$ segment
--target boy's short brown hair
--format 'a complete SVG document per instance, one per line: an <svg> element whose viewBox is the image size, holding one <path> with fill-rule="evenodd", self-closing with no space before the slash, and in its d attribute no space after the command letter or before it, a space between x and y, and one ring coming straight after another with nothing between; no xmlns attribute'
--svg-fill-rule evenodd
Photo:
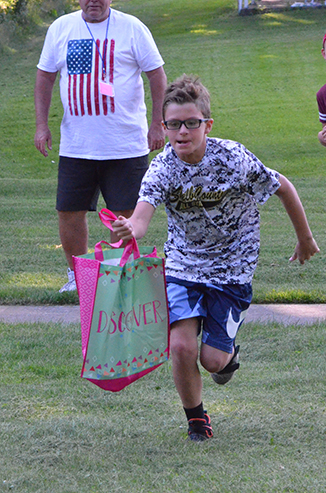
<svg viewBox="0 0 326 493"><path fill-rule="evenodd" d="M168 86L165 92L165 95L163 103L163 121L165 118L166 107L170 104L177 104L194 103L198 109L202 112L204 118L210 118L211 114L210 105L210 96L208 91L197 76L184 74L170 84Z"/></svg>

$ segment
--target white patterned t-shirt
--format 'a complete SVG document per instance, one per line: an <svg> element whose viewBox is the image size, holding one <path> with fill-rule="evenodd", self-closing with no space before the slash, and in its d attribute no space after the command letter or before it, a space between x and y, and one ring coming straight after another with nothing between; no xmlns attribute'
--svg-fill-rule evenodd
<svg viewBox="0 0 326 493"><path fill-rule="evenodd" d="M161 202L165 204L168 220L168 238L165 244L166 266L167 275L190 281L217 284L242 284L251 282L258 260L260 237L260 217L257 204L262 204L279 188L278 173L266 167L249 151L241 144L236 142L208 137L205 154L201 162L194 165L182 162L168 142L163 151L154 158L143 179L139 195L139 201L146 201L156 208Z"/></svg>

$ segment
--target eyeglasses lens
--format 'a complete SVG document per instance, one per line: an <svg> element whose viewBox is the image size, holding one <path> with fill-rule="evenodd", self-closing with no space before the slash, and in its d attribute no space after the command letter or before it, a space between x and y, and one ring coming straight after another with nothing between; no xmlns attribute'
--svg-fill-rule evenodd
<svg viewBox="0 0 326 493"><path fill-rule="evenodd" d="M200 124L201 124L202 120L198 119L187 119L189 120L182 121L178 120L174 120L166 121L165 124L168 130L179 130L183 124L185 125L187 129L194 129L199 128Z"/></svg>

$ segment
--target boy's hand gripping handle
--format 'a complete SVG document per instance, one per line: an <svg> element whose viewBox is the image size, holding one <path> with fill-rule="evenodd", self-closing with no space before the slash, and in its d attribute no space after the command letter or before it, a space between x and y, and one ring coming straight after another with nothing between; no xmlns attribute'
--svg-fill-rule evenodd
<svg viewBox="0 0 326 493"><path fill-rule="evenodd" d="M134 237L130 240L129 240L125 246L119 265L123 267L127 262L132 253L135 260L140 257L140 253L136 239ZM117 218L109 209L103 209L99 212L99 216L103 224L113 231L112 224ZM100 261L104 260L102 249L102 243L110 246L113 248L119 248L123 243L123 239L115 243L110 243L103 241L98 242L95 246L95 256L96 260Z"/></svg>

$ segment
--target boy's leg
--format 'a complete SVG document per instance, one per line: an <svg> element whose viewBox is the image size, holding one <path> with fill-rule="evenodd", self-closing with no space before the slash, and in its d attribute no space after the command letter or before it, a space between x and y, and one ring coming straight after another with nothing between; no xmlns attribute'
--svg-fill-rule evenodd
<svg viewBox="0 0 326 493"><path fill-rule="evenodd" d="M203 441L214 436L213 435L210 419L203 407L202 400L202 380L197 361L198 359L198 341L197 341L199 325L199 320L196 318L178 320L171 325L171 337L170 335L173 374L176 387L181 399L188 421L188 436L191 441Z"/></svg>
<svg viewBox="0 0 326 493"><path fill-rule="evenodd" d="M243 285L230 285L208 286L205 295L207 313L204 321L204 325L202 335L202 345L200 355L200 360L203 367L212 374L213 380L217 383L223 385L231 379L234 373L239 367L239 346L235 345L236 334L244 319L252 298L252 291L250 283Z"/></svg>
<svg viewBox="0 0 326 493"><path fill-rule="evenodd" d="M194 408L200 404L202 400L202 381L197 362L198 356L198 343L197 339L199 322L197 318L178 320L171 325L171 334L170 338L172 361L173 375L176 387L181 399L184 408Z"/></svg>
<svg viewBox="0 0 326 493"><path fill-rule="evenodd" d="M240 346L233 345L233 350L231 354L222 351L211 347L202 343L200 360L202 365L206 370L210 372L212 377L215 382L220 385L224 385L231 380L235 372L240 366L239 359L239 350Z"/></svg>
<svg viewBox="0 0 326 493"><path fill-rule="evenodd" d="M239 354L240 346L239 345L235 346L234 345L234 350L232 358L230 361L221 371L212 373L211 374L212 379L218 384L220 385L224 385L231 380L236 370L238 370L240 366L239 359Z"/></svg>
<svg viewBox="0 0 326 493"><path fill-rule="evenodd" d="M215 348L203 343L201 347L200 356L200 361L202 365L208 372L212 373L219 372L225 368L229 363L232 359L234 354L234 347L232 353L228 353L219 349Z"/></svg>
<svg viewBox="0 0 326 493"><path fill-rule="evenodd" d="M198 338L201 319L206 313L202 305L203 295L201 288L196 283L180 281L174 278L168 277L168 286L167 288L170 312L171 332L171 347L173 374L176 387L181 399L188 422L188 436L191 441L202 441L212 437L213 435L210 419L207 413L204 409L202 401L202 380L198 365Z"/></svg>

